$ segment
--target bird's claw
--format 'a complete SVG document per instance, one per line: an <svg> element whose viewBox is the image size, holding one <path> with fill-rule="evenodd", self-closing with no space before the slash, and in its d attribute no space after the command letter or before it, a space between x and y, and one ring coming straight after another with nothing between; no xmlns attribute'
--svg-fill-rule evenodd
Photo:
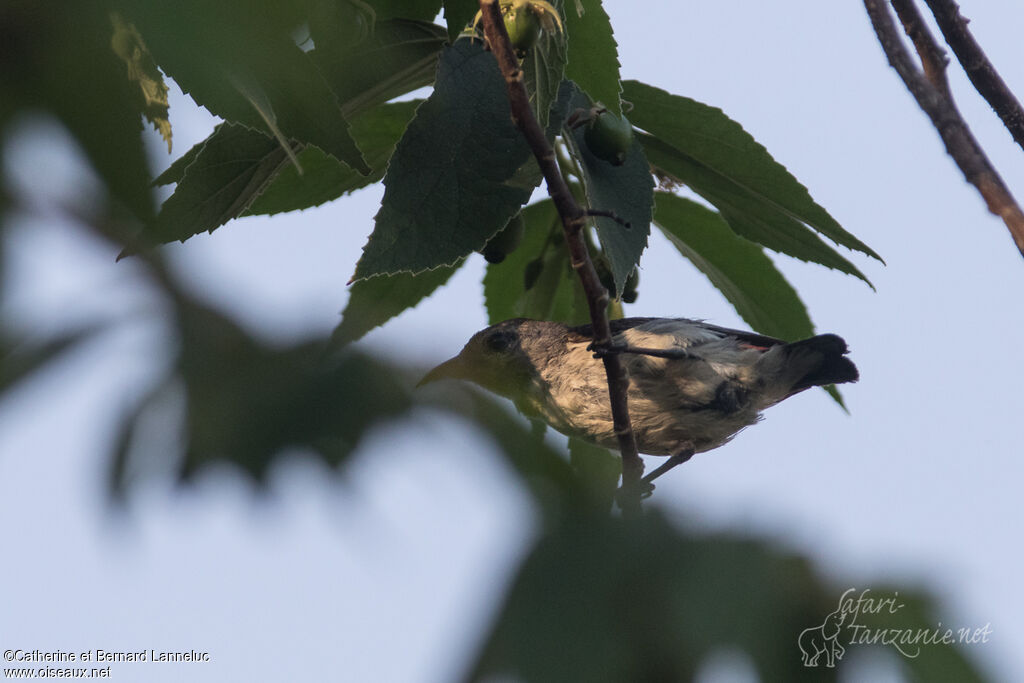
<svg viewBox="0 0 1024 683"><path fill-rule="evenodd" d="M591 342L586 348L587 351L592 351L594 359L602 359L608 356L621 353L627 349L627 345L612 342L601 344L597 342Z"/></svg>

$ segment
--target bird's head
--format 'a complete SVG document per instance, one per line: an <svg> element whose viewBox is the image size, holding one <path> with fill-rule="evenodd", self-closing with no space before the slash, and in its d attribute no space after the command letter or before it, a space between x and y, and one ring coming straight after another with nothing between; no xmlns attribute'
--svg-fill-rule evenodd
<svg viewBox="0 0 1024 683"><path fill-rule="evenodd" d="M492 326L474 334L459 354L435 367L419 382L419 386L442 379L459 379L471 381L491 391L513 399L519 398L538 374L537 364L541 359L537 351L549 343L553 335L544 333L543 322L514 318Z"/></svg>

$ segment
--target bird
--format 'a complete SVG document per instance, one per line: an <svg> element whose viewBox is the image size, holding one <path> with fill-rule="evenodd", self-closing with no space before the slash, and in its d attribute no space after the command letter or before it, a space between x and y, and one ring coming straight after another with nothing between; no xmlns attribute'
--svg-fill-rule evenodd
<svg viewBox="0 0 1024 683"><path fill-rule="evenodd" d="M605 349L594 348L591 325L570 326L557 322L518 318L494 324L474 334L459 354L430 370L420 385L444 379L467 380L511 400L522 414L546 423L559 432L603 447L616 448L618 444L614 429L605 370L600 358L603 353L619 353L628 375L628 408L638 449L643 454L670 456L678 463L729 442L741 430L759 421L763 410L809 388L858 381L859 372L848 356L847 342L835 334L821 334L793 343L752 332L731 329L688 318L632 318L611 320L612 344Z"/></svg>

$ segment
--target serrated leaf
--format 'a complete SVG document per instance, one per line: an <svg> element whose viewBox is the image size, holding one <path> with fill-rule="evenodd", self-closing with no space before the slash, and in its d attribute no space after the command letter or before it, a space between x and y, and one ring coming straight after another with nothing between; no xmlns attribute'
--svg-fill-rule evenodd
<svg viewBox="0 0 1024 683"><path fill-rule="evenodd" d="M125 21L118 13L114 12L111 16L114 32L111 42L114 52L125 63L128 79L138 86L138 105L141 113L155 128L166 142L170 153L172 146L172 133L168 115L168 89L145 44L135 27Z"/></svg>
<svg viewBox="0 0 1024 683"><path fill-rule="evenodd" d="M720 180L714 192L735 205L749 205L753 200L761 212L768 211L808 225L836 243L882 260L873 250L844 229L821 206L814 202L807 190L748 133L720 110L685 97L670 94L657 88L635 81L624 81L623 97L635 106L629 115L632 123L716 176ZM688 179L680 177L683 182L690 184Z"/></svg>
<svg viewBox="0 0 1024 683"><path fill-rule="evenodd" d="M354 116L391 99L432 83L436 73L438 56L448 37L444 29L429 22L397 20L375 22L372 36L354 45L330 43L322 39L309 54L324 74L328 83L338 97L344 116Z"/></svg>
<svg viewBox="0 0 1024 683"><path fill-rule="evenodd" d="M584 126L569 132L575 156L581 169L589 208L604 211L613 211L621 219L630 224L628 228L611 218L599 217L594 219L603 252L608 258L616 288L615 298L621 294L627 279L638 263L648 239L652 214L654 184L648 162L640 145L635 139L622 165L618 166L597 158L590 153L584 140ZM589 109L592 103L585 94L576 89L569 110Z"/></svg>
<svg viewBox="0 0 1024 683"><path fill-rule="evenodd" d="M462 40L442 52L434 92L420 107L397 146L384 180L386 190L374 229L356 269L356 279L406 271L415 272L450 264L482 247L527 201L533 189L509 183L531 155L528 147L511 120L507 94L496 61L478 41Z"/></svg>
<svg viewBox="0 0 1024 683"><path fill-rule="evenodd" d="M527 52L522 61L523 79L535 114L542 128L547 128L551 107L558 97L564 73L567 59L567 42L565 32L556 30L552 31L544 30L535 45Z"/></svg>
<svg viewBox="0 0 1024 683"><path fill-rule="evenodd" d="M378 276L357 282L351 287L349 299L342 316L342 320L332 333L332 344L338 346L345 345L357 340L368 332L408 309L413 308L447 282L455 271L461 266L461 262L455 266L441 267L415 275L405 273Z"/></svg>
<svg viewBox="0 0 1024 683"><path fill-rule="evenodd" d="M746 323L762 334L792 341L812 336L814 329L805 306L794 289L757 244L736 235L718 213L687 199L663 192L655 192L655 222L677 249L699 269L735 308Z"/></svg>
<svg viewBox="0 0 1024 683"><path fill-rule="evenodd" d="M638 137L652 166L659 172L680 180L716 207L733 230L740 235L774 250L802 260L814 262L855 276L872 285L856 266L820 238L817 233L786 213L778 211L773 205L756 195L737 190L737 186L731 181L661 141L641 133Z"/></svg>
<svg viewBox="0 0 1024 683"><path fill-rule="evenodd" d="M298 6L266 0L224 0L215 3L193 0L167 4L137 0L125 3L126 18L135 22L160 66L187 93L213 113L229 121L272 133L266 117L271 109L284 151L292 140L314 145L361 172L370 173L349 133L337 99L310 58L294 43L291 33L305 19Z"/></svg>
<svg viewBox="0 0 1024 683"><path fill-rule="evenodd" d="M600 0L578 0L569 2L564 12L568 44L568 55L564 78L574 81L580 89L586 92L597 102L601 103L616 116L621 116L622 112L620 97L622 87L620 82L617 46L610 21Z"/></svg>
<svg viewBox="0 0 1024 683"><path fill-rule="evenodd" d="M269 97L260 84L247 69L239 69L230 75L230 81L235 88L253 107L263 121L267 129L285 152L295 168L301 174L302 168L296 156L295 151L279 127L277 117Z"/></svg>
<svg viewBox="0 0 1024 683"><path fill-rule="evenodd" d="M145 243L165 243L185 239L205 231L211 231L244 212L287 162L287 157L277 142L262 132L237 125L226 123L220 125L206 141L191 163L187 165L176 190L164 203L157 218L144 229L142 237Z"/></svg>
<svg viewBox="0 0 1024 683"><path fill-rule="evenodd" d="M314 207L353 191L377 182L383 178L388 161L421 100L404 102L382 104L352 120L352 133L373 172L367 176L360 174L314 147L307 147L297 154L304 173L300 175L294 167L286 165L243 215L272 214Z"/></svg>
<svg viewBox="0 0 1024 683"><path fill-rule="evenodd" d="M444 0L444 15L450 41L454 42L461 32L472 19L479 9L479 3L475 0Z"/></svg>
<svg viewBox="0 0 1024 683"><path fill-rule="evenodd" d="M589 310L577 277L570 266L559 217L552 200L546 199L523 208L524 236L518 248L498 264L488 264L483 283L485 304L491 324L518 317L557 321L575 325L589 322Z"/></svg>

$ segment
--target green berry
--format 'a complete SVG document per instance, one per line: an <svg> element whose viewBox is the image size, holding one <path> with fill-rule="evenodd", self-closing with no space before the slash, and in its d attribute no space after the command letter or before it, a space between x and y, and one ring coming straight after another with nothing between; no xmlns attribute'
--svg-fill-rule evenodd
<svg viewBox="0 0 1024 683"><path fill-rule="evenodd" d="M540 20L527 4L506 7L504 11L504 23L512 45L520 53L524 53L535 45L539 37L541 29Z"/></svg>
<svg viewBox="0 0 1024 683"><path fill-rule="evenodd" d="M520 244L525 232L525 224L521 214L517 214L498 232L488 240L481 252L489 263L496 264L502 262L508 254L513 252Z"/></svg>
<svg viewBox="0 0 1024 683"><path fill-rule="evenodd" d="M618 117L606 110L598 110L591 120L584 132L584 138L588 149L596 157L617 166L622 165L633 142L633 133L631 124L625 116Z"/></svg>

